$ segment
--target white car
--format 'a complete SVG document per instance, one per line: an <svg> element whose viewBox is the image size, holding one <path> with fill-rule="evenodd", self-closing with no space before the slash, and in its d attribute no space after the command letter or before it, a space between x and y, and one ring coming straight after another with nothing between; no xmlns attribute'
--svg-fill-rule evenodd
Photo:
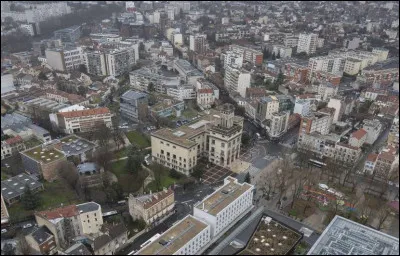
<svg viewBox="0 0 400 256"><path fill-rule="evenodd" d="M318 184L318 187L323 190L327 190L330 188L325 184Z"/></svg>
<svg viewBox="0 0 400 256"><path fill-rule="evenodd" d="M29 228L32 227L32 224L28 223L28 224L23 225L23 229Z"/></svg>
<svg viewBox="0 0 400 256"><path fill-rule="evenodd" d="M7 229L1 229L1 234L8 232L7 231Z"/></svg>

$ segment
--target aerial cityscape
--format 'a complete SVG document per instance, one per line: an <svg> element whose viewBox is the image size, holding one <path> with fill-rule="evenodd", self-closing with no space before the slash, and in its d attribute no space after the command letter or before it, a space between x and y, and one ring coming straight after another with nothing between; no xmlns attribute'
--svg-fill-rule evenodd
<svg viewBox="0 0 400 256"><path fill-rule="evenodd" d="M399 255L399 1L1 1L1 255Z"/></svg>

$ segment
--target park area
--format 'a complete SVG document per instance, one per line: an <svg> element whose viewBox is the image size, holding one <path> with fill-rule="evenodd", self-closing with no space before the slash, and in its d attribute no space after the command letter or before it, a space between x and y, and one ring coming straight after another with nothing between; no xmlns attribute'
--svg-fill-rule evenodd
<svg viewBox="0 0 400 256"><path fill-rule="evenodd" d="M135 173L131 171L127 168L127 164L128 160L124 158L124 160L117 161L112 163L111 172L117 177L118 181L118 182L121 186L123 190L123 192L127 194L136 192L142 188L144 180L145 180L148 175L147 171L143 170L138 171L140 172Z"/></svg>
<svg viewBox="0 0 400 256"><path fill-rule="evenodd" d="M149 137L146 135L140 132L136 131L129 131L131 132L127 132L126 135L128 139L130 142L131 143L141 149L146 148L151 146L151 142Z"/></svg>

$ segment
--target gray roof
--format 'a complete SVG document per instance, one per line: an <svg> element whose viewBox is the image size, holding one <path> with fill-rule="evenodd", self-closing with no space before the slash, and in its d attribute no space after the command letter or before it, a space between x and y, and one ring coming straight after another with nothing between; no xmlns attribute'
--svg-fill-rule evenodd
<svg viewBox="0 0 400 256"><path fill-rule="evenodd" d="M13 177L6 180L1 181L1 184L2 194L5 199L10 199L21 196L24 192L25 186L27 183L31 190L42 186L42 183L38 182L33 176L30 176L24 173Z"/></svg>
<svg viewBox="0 0 400 256"><path fill-rule="evenodd" d="M100 207L100 205L94 202L86 202L88 203L84 203L82 204L76 205L80 213L83 213L95 211L99 209Z"/></svg>
<svg viewBox="0 0 400 256"><path fill-rule="evenodd" d="M92 254L88 249L86 246L79 242L77 242L66 250L65 251L66 254L69 255L92 255Z"/></svg>
<svg viewBox="0 0 400 256"><path fill-rule="evenodd" d="M72 141L66 142L62 141L62 146L61 150L65 153L67 157L73 155L78 155L90 150L94 149L96 146L96 144L89 141L80 137L73 135L69 136L71 137ZM73 139L76 138L78 139Z"/></svg>
<svg viewBox="0 0 400 256"><path fill-rule="evenodd" d="M321 235L309 251L307 255L399 255L399 239L345 218L337 215L335 217Z"/></svg>
<svg viewBox="0 0 400 256"><path fill-rule="evenodd" d="M54 236L53 235L47 228L48 227L43 226L38 228L37 228L30 234L39 245L40 245L45 242L50 238Z"/></svg>
<svg viewBox="0 0 400 256"><path fill-rule="evenodd" d="M20 114L16 113L11 113L13 114L6 114L5 116L1 116L1 129L4 130L8 129L17 130L26 129L26 125L27 126L33 123L32 122L31 119Z"/></svg>
<svg viewBox="0 0 400 256"><path fill-rule="evenodd" d="M37 125L33 124L29 125L29 128L33 130L35 133L36 134L40 134L42 135L49 134L49 131Z"/></svg>
<svg viewBox="0 0 400 256"><path fill-rule="evenodd" d="M125 92L121 97L129 100L135 99L139 99L145 97L147 97L147 95L148 94L137 91L129 90Z"/></svg>
<svg viewBox="0 0 400 256"><path fill-rule="evenodd" d="M111 237L108 235L105 234L100 236L95 239L93 245L93 249L96 251L100 249L110 242L112 241Z"/></svg>
<svg viewBox="0 0 400 256"><path fill-rule="evenodd" d="M80 164L77 167L78 172L80 173L84 173L89 171L90 172L96 171L98 169L96 164L92 162L88 162Z"/></svg>

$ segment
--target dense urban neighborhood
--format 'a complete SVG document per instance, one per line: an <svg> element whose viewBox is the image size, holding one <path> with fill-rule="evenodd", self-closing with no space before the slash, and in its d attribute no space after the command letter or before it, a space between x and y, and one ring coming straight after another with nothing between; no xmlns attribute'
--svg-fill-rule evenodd
<svg viewBox="0 0 400 256"><path fill-rule="evenodd" d="M399 2L395 1L1 1L1 255L399 255Z"/></svg>

